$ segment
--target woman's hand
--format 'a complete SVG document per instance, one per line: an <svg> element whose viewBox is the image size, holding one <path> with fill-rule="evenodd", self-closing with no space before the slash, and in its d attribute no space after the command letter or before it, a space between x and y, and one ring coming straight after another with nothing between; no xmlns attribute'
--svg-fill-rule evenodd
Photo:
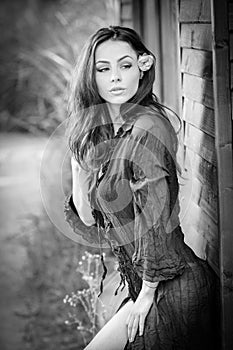
<svg viewBox="0 0 233 350"><path fill-rule="evenodd" d="M147 286L143 284L142 289L139 294L138 297L133 305L129 315L126 322L127 327L128 331L128 337L130 342L133 342L139 327L139 336L143 335L145 320L148 313L153 303L154 298L154 294L157 287L153 288Z"/></svg>

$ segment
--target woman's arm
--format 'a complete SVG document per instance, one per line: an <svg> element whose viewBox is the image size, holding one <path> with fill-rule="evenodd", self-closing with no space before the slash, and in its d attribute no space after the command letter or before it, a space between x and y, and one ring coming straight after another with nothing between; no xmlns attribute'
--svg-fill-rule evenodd
<svg viewBox="0 0 233 350"><path fill-rule="evenodd" d="M134 130L135 140L133 149L131 153L131 168L132 174L131 187L135 205L135 217L134 221L135 243L135 251L133 257L134 268L143 281L142 288L131 310L127 321L129 341L133 341L138 329L139 335L143 334L145 320L155 299L155 292L159 283L165 280L171 279L182 272L184 268L184 263L174 243L173 236L167 229L171 214L169 181L172 174L167 166L168 151L170 144L170 140L161 124L157 121L155 125L150 125L145 117L141 126L142 130Z"/></svg>
<svg viewBox="0 0 233 350"><path fill-rule="evenodd" d="M88 198L88 194L89 184L90 180L89 173L82 168L81 167L76 160L72 157L71 159L72 179L72 188L73 202L78 213L81 219L85 225L90 226L94 224L95 224L95 220L92 215L92 211Z"/></svg>

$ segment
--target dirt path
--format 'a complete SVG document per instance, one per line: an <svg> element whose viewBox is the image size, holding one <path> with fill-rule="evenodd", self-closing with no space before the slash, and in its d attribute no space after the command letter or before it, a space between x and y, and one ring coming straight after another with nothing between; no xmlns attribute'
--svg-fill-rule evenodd
<svg viewBox="0 0 233 350"><path fill-rule="evenodd" d="M19 238L24 235L22 225L29 213L38 215L41 210L41 205L39 187L39 169L40 159L46 139L20 134L0 134L0 196L1 200L0 213L1 224L0 229L0 317L1 321L0 344L1 350L18 350L25 349L23 338L26 320L25 295L23 295L25 280L25 267L27 267L28 261L26 247Z"/></svg>
<svg viewBox="0 0 233 350"><path fill-rule="evenodd" d="M0 350L79 350L83 349L83 340L75 327L67 327L65 323L67 311L62 301L65 295L84 287L83 282L77 274L76 269L78 262L86 248L76 244L58 232L43 211L39 184L40 162L47 140L46 138L38 138L25 134L0 134L0 197L1 201L0 212L0 318L1 322L0 345ZM116 297L113 294L119 282L118 273L109 274L105 282L104 292L101 298L105 304L108 317L112 314L126 293L126 289ZM53 153L53 162L48 171L52 168L56 171L57 167L58 152L54 152L57 146L56 144ZM52 181L58 177L52 174Z"/></svg>

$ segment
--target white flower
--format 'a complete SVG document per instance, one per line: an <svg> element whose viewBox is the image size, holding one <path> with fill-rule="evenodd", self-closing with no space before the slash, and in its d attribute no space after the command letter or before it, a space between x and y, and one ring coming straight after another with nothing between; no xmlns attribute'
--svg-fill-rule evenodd
<svg viewBox="0 0 233 350"><path fill-rule="evenodd" d="M138 66L141 71L148 71L150 69L154 62L154 60L153 56L145 53L143 55L139 56L138 61Z"/></svg>

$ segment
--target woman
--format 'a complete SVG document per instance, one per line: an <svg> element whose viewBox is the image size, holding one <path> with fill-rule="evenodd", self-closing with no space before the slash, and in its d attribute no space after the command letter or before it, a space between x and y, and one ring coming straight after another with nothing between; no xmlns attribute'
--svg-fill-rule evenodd
<svg viewBox="0 0 233 350"><path fill-rule="evenodd" d="M78 227L81 219L85 226L91 227L89 233L82 237L88 241L99 243L100 247L107 241L118 260L122 281L127 282L129 293L116 314L100 331L86 348L95 350L140 349L201 349L214 348L212 329L213 275L206 262L198 258L185 243L179 221L178 187L176 154L177 146L177 135L164 109L152 92L155 75L155 57L144 45L135 31L124 27L111 27L98 30L86 45L78 62L70 99L70 123L68 131L70 148L72 152L72 174L73 182L72 195L67 197L65 204L66 219L75 232L79 232ZM94 229L96 225L98 229L98 235Z"/></svg>

